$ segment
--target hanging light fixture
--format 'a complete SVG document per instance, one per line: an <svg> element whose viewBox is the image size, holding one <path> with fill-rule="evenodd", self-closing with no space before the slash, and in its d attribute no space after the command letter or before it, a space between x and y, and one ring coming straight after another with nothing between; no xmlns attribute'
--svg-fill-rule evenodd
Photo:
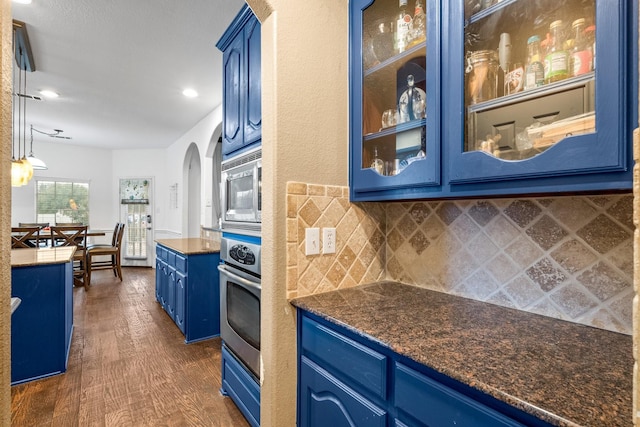
<svg viewBox="0 0 640 427"><path fill-rule="evenodd" d="M35 157L33 153L33 131L34 129L32 124L30 127L30 152L27 158L33 169L34 170L44 170L48 169L48 168L44 161Z"/></svg>
<svg viewBox="0 0 640 427"><path fill-rule="evenodd" d="M13 21L13 39L15 58L18 68L18 86L17 91L14 90L13 115L14 120L12 130L13 144L12 142L11 178L12 186L22 186L27 184L33 175L33 167L26 156L26 100L27 96L26 85L27 70L33 71L35 70L28 40L25 24L18 21ZM16 97L18 110L17 121L17 151L15 150L16 142L16 127L15 123L16 113ZM15 90L15 75L16 71L14 66L14 88Z"/></svg>

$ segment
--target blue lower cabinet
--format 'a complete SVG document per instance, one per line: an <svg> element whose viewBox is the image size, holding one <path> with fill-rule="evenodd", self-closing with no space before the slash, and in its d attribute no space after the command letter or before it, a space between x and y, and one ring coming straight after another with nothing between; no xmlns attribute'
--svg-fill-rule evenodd
<svg viewBox="0 0 640 427"><path fill-rule="evenodd" d="M400 363L396 363L394 369L395 380L394 397L395 405L398 409L398 418L404 421L406 425L417 426L443 426L453 425L483 427L523 427L524 425L514 421L468 397L463 395L420 373Z"/></svg>
<svg viewBox="0 0 640 427"><path fill-rule="evenodd" d="M217 267L220 262L220 253L186 254L178 253L159 244L156 247L156 299L184 335L186 343L194 342L219 336L220 332L220 300L219 277Z"/></svg>
<svg viewBox="0 0 640 427"><path fill-rule="evenodd" d="M186 306L185 302L186 287L187 280L186 275L180 272L181 271L176 271L175 276L175 304L174 321L179 328L183 333L186 333L185 322L185 312Z"/></svg>
<svg viewBox="0 0 640 427"><path fill-rule="evenodd" d="M222 386L220 390L222 394L231 398L252 427L256 427L260 425L260 388L258 384L243 366L227 348L223 343L222 348Z"/></svg>
<svg viewBox="0 0 640 427"><path fill-rule="evenodd" d="M386 411L378 407L356 392L316 364L303 356L300 365L300 426L318 426L347 427L358 426L383 427L387 425L387 415Z"/></svg>
<svg viewBox="0 0 640 427"><path fill-rule="evenodd" d="M303 310L298 309L298 427L349 427L362 426L427 427L462 426L485 427L521 427L525 426L548 427L547 423L430 369L362 336Z"/></svg>
<svg viewBox="0 0 640 427"><path fill-rule="evenodd" d="M66 372L73 327L73 280L71 263L60 263L21 267L13 267L11 271L11 295L21 299L21 304L11 317L11 385Z"/></svg>

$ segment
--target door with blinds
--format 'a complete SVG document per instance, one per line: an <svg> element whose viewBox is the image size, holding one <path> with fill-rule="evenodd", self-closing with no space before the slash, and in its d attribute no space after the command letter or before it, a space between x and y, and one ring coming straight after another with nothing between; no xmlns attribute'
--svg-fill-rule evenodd
<svg viewBox="0 0 640 427"><path fill-rule="evenodd" d="M153 229L152 178L129 178L120 180L120 219L125 225L125 229L122 244L122 265L151 267L154 261L153 252Z"/></svg>

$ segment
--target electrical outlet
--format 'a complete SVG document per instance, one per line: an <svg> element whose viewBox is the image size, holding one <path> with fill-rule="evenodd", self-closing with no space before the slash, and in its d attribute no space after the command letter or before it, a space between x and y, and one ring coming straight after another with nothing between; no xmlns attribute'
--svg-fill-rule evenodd
<svg viewBox="0 0 640 427"><path fill-rule="evenodd" d="M320 253L319 238L319 228L305 228L305 255L315 255Z"/></svg>
<svg viewBox="0 0 640 427"><path fill-rule="evenodd" d="M327 254L336 253L336 228L323 228L323 253Z"/></svg>

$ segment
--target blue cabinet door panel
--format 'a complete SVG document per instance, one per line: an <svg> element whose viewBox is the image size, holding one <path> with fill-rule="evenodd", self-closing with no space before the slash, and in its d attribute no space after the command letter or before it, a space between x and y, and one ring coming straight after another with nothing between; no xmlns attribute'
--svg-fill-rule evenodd
<svg viewBox="0 0 640 427"><path fill-rule="evenodd" d="M171 318L175 321L175 296L176 276L176 272L175 268L171 265L167 266L168 273L167 288L165 309Z"/></svg>
<svg viewBox="0 0 640 427"><path fill-rule="evenodd" d="M301 427L322 427L326 426L339 427L385 427L387 423L387 412L371 403L331 375L326 371L307 358L303 356L301 363L300 381L301 393L300 409Z"/></svg>
<svg viewBox="0 0 640 427"><path fill-rule="evenodd" d="M245 30L245 39L246 79L246 94L245 98L246 106L246 116L244 122L244 136L245 140L244 145L249 145L261 139L261 126L262 122L261 103L261 30L259 21L253 16L246 25Z"/></svg>
<svg viewBox="0 0 640 427"><path fill-rule="evenodd" d="M243 105L242 93L243 63L243 42L242 38L238 38L232 44L227 51L223 52L223 72L224 78L223 101L224 110L223 125L223 154L228 154L242 147L243 143L242 123L243 117L242 113Z"/></svg>
<svg viewBox="0 0 640 427"><path fill-rule="evenodd" d="M185 332L185 318L186 302L185 298L187 279L186 275L180 271L176 270L175 293L175 315L174 320L176 324L184 335Z"/></svg>

